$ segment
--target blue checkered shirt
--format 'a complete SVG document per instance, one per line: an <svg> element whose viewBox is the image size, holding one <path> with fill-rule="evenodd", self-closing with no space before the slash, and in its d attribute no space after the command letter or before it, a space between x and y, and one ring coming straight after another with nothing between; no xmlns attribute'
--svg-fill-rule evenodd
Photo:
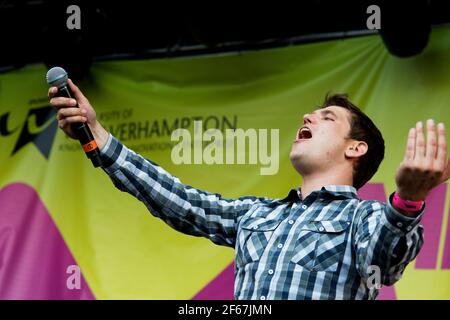
<svg viewBox="0 0 450 320"><path fill-rule="evenodd" d="M299 190L291 190L285 199L272 199L256 197L241 197L237 199L227 199L218 194L202 191L182 183L162 168L125 147L111 135L102 150L103 168L108 174L117 188L130 194L142 201L153 215L160 218L173 228L186 234L205 237L217 244L235 248L235 299L375 299L380 285L392 285L400 278L407 264L415 258L423 243L423 226L419 223L424 209L415 218L404 216L391 206L392 194L387 204L370 200L363 201L357 197L355 188L350 186L328 185L302 199Z"/></svg>

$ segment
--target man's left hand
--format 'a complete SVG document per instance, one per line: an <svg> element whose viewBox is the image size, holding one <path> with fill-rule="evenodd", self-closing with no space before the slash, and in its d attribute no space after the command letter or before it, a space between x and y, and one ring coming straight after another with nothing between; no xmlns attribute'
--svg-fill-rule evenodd
<svg viewBox="0 0 450 320"><path fill-rule="evenodd" d="M396 174L397 195L404 200L411 200L416 201L425 200L426 196L433 188L449 179L450 175L450 162L447 158L447 149L444 124L440 123L436 126L433 120L427 120L427 136L425 141L424 130L422 122L418 122L415 128L411 128L408 135L407 144L404 158Z"/></svg>

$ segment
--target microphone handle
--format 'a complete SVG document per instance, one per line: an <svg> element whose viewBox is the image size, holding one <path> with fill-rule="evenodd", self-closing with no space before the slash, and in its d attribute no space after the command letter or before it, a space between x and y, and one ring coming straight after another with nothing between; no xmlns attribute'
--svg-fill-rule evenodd
<svg viewBox="0 0 450 320"><path fill-rule="evenodd" d="M95 140L93 135L87 123L78 122L80 123L72 123L71 126L81 144L84 151L86 155L91 161L95 167L101 167L102 163L100 155L100 151ZM69 87L66 86L59 88L57 96L72 98L73 95ZM75 107L79 107L77 102Z"/></svg>

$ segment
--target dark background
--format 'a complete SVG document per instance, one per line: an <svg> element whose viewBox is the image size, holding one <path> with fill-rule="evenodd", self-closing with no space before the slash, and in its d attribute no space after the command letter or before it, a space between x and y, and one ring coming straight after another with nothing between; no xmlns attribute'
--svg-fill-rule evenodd
<svg viewBox="0 0 450 320"><path fill-rule="evenodd" d="M450 22L450 12L446 1L431 0L405 1L351 1L311 0L284 2L276 1L251 3L243 1L239 3L210 1L205 3L185 2L162 2L141 0L113 1L58 1L34 0L24 1L0 0L0 28L1 34L0 71L5 72L22 67L27 64L44 62L48 67L59 65L80 70L80 77L88 70L93 60L158 58L235 51L254 50L364 35L379 32L367 29L366 21L369 16L365 11L370 4L380 5L382 28L380 33L390 52L395 55L405 57L419 53L427 46L430 28ZM79 4L81 11L81 30L68 30L66 26L67 15L66 10L70 4Z"/></svg>

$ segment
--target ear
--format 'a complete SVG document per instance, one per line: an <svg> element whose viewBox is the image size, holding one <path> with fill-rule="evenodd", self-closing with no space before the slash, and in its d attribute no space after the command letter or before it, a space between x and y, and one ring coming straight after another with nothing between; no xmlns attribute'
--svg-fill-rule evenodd
<svg viewBox="0 0 450 320"><path fill-rule="evenodd" d="M346 158L358 158L362 156L367 153L368 149L368 146L366 142L362 141L353 141L352 143L348 145L346 150L345 153Z"/></svg>

